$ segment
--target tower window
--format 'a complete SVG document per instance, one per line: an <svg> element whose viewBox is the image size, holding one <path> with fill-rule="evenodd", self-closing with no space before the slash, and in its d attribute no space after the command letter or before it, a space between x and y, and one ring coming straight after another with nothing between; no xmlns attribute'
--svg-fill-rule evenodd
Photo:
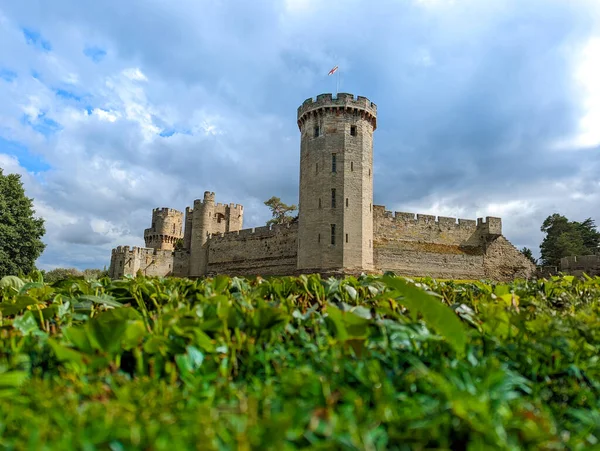
<svg viewBox="0 0 600 451"><path fill-rule="evenodd" d="M316 173L318 173L318 163L316 163Z"/></svg>
<svg viewBox="0 0 600 451"><path fill-rule="evenodd" d="M370 202L370 213L372 210L372 205Z"/></svg>
<svg viewBox="0 0 600 451"><path fill-rule="evenodd" d="M319 209L322 208L321 198L319 198L318 201L318 207Z"/></svg>
<svg viewBox="0 0 600 451"><path fill-rule="evenodd" d="M350 132L351 136L356 136L356 125L355 127L354 125L350 127Z"/></svg>
<svg viewBox="0 0 600 451"><path fill-rule="evenodd" d="M371 169L369 169L368 172L369 178L371 175Z"/></svg>
<svg viewBox="0 0 600 451"><path fill-rule="evenodd" d="M332 172L337 172L337 157L335 153L333 153L332 156Z"/></svg>
<svg viewBox="0 0 600 451"><path fill-rule="evenodd" d="M348 243L348 235L346 232L345 239L346 243Z"/></svg>
<svg viewBox="0 0 600 451"><path fill-rule="evenodd" d="M152 226L153 231L155 231L155 221L154 223L153 221Z"/></svg>
<svg viewBox="0 0 600 451"><path fill-rule="evenodd" d="M314 136L315 138L319 136L320 134L320 130L319 126L315 126L314 131Z"/></svg>
<svg viewBox="0 0 600 451"><path fill-rule="evenodd" d="M346 198L346 207L350 206L349 205L349 200L350 199Z"/></svg>
<svg viewBox="0 0 600 451"><path fill-rule="evenodd" d="M336 208L336 190L334 187L331 191L331 206L332 208Z"/></svg>
<svg viewBox="0 0 600 451"><path fill-rule="evenodd" d="M335 245L335 236L336 226L335 224L331 224L331 244L334 245Z"/></svg>
<svg viewBox="0 0 600 451"><path fill-rule="evenodd" d="M318 243L320 243L321 239L320 232L318 235Z"/></svg>
<svg viewBox="0 0 600 451"><path fill-rule="evenodd" d="M353 170L353 162L351 162L351 168L350 168L352 172Z"/></svg>

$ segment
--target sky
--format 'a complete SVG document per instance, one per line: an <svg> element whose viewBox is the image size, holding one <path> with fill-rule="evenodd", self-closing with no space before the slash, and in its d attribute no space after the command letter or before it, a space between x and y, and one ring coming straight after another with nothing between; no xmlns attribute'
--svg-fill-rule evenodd
<svg viewBox="0 0 600 451"><path fill-rule="evenodd" d="M47 247L36 264L47 271L56 267L108 268L111 249L118 245L143 246L143 230L151 225L151 209L162 206L183 210L207 191L215 191L217 202L244 204L244 227L263 226L271 214L263 202L274 195L294 205L298 200L300 137L296 122L297 107L307 98L336 90L336 76L326 75L333 66L339 65L339 91L367 97L378 105L378 126L374 138L374 203L392 210L468 218L500 216L504 234L517 248L530 247L538 257L543 219L556 212L573 220L600 219L600 3L596 0L261 0L145 0L86 2L71 0L0 0L0 166L6 173L20 173L27 195L33 198L37 216L45 218Z"/></svg>

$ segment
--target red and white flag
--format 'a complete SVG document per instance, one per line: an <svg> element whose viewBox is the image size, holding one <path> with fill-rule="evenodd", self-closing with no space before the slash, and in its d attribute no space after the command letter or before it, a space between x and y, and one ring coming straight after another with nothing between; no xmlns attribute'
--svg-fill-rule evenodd
<svg viewBox="0 0 600 451"><path fill-rule="evenodd" d="M332 75L338 70L338 66L337 65L329 71L328 75Z"/></svg>

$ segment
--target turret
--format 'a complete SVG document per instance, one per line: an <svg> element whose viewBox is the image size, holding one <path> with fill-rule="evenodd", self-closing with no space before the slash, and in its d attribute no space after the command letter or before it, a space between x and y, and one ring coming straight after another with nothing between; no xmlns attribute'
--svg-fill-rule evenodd
<svg viewBox="0 0 600 451"><path fill-rule="evenodd" d="M207 263L206 241L210 232L210 220L213 214L215 193L206 191L202 200L195 200L192 215L191 249L190 270L190 276L200 276L205 274Z"/></svg>
<svg viewBox="0 0 600 451"><path fill-rule="evenodd" d="M376 128L376 105L364 97L355 97L351 94L341 93L334 97L330 94L321 94L315 99L307 99L298 109L298 126L301 132L298 255L298 270L342 270L350 272L363 269L368 270L373 268L373 215L372 210L373 188L373 133Z"/></svg>
<svg viewBox="0 0 600 451"><path fill-rule="evenodd" d="M182 231L183 219L183 213L177 210L166 208L155 208L152 213L152 227L144 230L144 238L146 247L159 250L173 250L177 240L183 237Z"/></svg>
<svg viewBox="0 0 600 451"><path fill-rule="evenodd" d="M197 277L205 274L207 266L207 248L206 244L210 235L215 234L241 230L243 223L243 206L236 204L215 204L215 193L206 191L202 200L195 200L193 209L187 211L187 216L191 215L191 223L190 232L188 232L189 222L186 218L186 237L184 240L184 246L189 235L191 257L190 258L190 276Z"/></svg>

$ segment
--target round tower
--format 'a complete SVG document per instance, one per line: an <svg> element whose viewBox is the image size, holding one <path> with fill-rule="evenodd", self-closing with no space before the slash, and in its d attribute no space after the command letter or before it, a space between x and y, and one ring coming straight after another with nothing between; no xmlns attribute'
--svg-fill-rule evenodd
<svg viewBox="0 0 600 451"><path fill-rule="evenodd" d="M182 229L183 219L183 213L177 210L166 208L155 208L152 213L152 227L144 230L144 238L146 247L158 250L173 250L177 240L183 237Z"/></svg>
<svg viewBox="0 0 600 451"><path fill-rule="evenodd" d="M373 269L373 219L372 210L373 188L373 133L376 128L376 105L364 97L341 93L334 97L330 94L321 94L315 99L307 99L298 109L298 126L301 131L298 252L298 269L309 271L314 270L342 270L348 272L356 272Z"/></svg>
<svg viewBox="0 0 600 451"><path fill-rule="evenodd" d="M207 263L207 251L205 245L208 239L208 235L211 231L211 222L213 215L215 204L215 192L204 192L203 200L195 200L192 215L192 227L190 249L191 253L190 262L190 276L201 276L206 273Z"/></svg>

